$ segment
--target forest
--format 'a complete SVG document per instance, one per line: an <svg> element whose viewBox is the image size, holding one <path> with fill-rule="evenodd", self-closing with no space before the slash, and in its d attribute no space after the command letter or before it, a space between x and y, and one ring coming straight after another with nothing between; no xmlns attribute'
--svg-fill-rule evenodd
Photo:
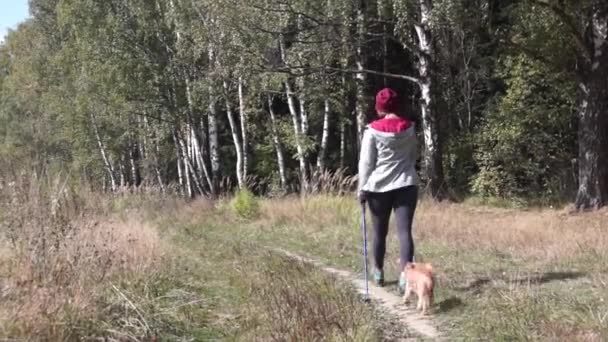
<svg viewBox="0 0 608 342"><path fill-rule="evenodd" d="M608 341L608 0L29 0L30 16L0 40L0 341L388 341L443 340L466 341ZM429 315L424 317L403 302L399 287L402 271L398 224L391 223L386 250L384 288L374 282L374 220L355 196L361 140L367 125L376 119L375 95L386 86L399 92L403 117L416 124L421 197L412 211L416 263L431 263L435 289Z"/></svg>
<svg viewBox="0 0 608 342"><path fill-rule="evenodd" d="M34 173L41 176L61 172L99 191L141 190L176 191L187 197L215 197L239 187L264 195L320 192L333 186L348 191L347 177L355 176L361 136L366 124L375 119L374 96L379 89L390 86L402 94L404 114L417 123L420 151L420 171L427 196L442 200L473 196L531 203L574 202L577 210L598 209L608 202L608 2L601 0L225 0L30 0L30 18L10 33L0 47L0 158L4 174Z"/></svg>

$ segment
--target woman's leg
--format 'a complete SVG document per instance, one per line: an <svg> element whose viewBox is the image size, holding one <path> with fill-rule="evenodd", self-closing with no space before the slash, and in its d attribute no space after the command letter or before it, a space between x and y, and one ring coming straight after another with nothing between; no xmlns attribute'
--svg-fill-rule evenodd
<svg viewBox="0 0 608 342"><path fill-rule="evenodd" d="M401 271L404 268L406 263L413 261L414 253L414 244L412 234L412 226L414 214L417 205L418 189L416 186L410 186L395 191L393 204L395 215L397 229L400 245L400 251Z"/></svg>
<svg viewBox="0 0 608 342"><path fill-rule="evenodd" d="M367 197L367 202L368 202L372 218L373 230L373 240L372 244L374 261L374 265L377 270L383 270L384 259L386 250L386 240L388 232L390 214L392 207L392 196L387 193L369 193Z"/></svg>

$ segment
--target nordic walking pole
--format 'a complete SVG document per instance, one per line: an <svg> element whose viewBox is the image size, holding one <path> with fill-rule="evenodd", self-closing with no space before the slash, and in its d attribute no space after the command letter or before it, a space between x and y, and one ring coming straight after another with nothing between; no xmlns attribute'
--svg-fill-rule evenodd
<svg viewBox="0 0 608 342"><path fill-rule="evenodd" d="M364 272L365 290L365 294L364 301L369 301L368 275L367 266L367 240L366 217L366 203L362 201L361 205L362 213L362 219L361 224L362 230L363 244Z"/></svg>

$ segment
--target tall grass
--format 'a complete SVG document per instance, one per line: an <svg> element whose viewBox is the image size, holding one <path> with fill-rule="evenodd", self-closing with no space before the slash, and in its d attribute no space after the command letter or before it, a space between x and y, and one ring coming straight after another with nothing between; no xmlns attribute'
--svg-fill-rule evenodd
<svg viewBox="0 0 608 342"><path fill-rule="evenodd" d="M274 255L266 255L257 266L257 277L252 278L252 316L257 317L258 324L257 329L261 331L260 335L274 341L367 341L379 339L373 310L362 303L353 289L309 265Z"/></svg>
<svg viewBox="0 0 608 342"><path fill-rule="evenodd" d="M58 178L48 181L30 177L19 177L3 183L0 193L1 216L0 221L0 285L2 292L0 299L0 336L9 337L32 336L43 340L68 338L74 333L65 328L67 323L85 319L98 312L98 297L102 290L100 286L122 277L146 274L159 266L163 253L163 244L155 230L133 217L125 220L108 218L111 206L110 200L82 189L72 189L64 179Z"/></svg>
<svg viewBox="0 0 608 342"><path fill-rule="evenodd" d="M600 341L608 338L608 234L608 212L604 210L596 213L574 214L565 209L502 209L469 204L437 203L423 199L418 204L414 226L417 259L433 262L438 278L436 319L444 323L442 328L457 339L472 340L549 340ZM251 224L262 231L261 235L250 234L268 243L318 257L331 264L360 270L361 241L359 228L360 208L353 197L324 195L311 197L264 201L261 206L263 215ZM389 278L398 276L396 261L398 250L393 227L389 236L386 271Z"/></svg>

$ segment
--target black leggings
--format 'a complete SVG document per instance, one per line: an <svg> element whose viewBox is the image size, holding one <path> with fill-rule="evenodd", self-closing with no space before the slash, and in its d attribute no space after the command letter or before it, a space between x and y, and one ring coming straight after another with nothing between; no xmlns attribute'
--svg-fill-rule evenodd
<svg viewBox="0 0 608 342"><path fill-rule="evenodd" d="M414 244L412 234L412 224L415 210L417 204L418 190L417 186L410 186L383 193L379 193L369 192L366 197L372 215L373 231L373 251L375 267L380 270L383 269L386 250L386 240L388 233L390 213L394 210L396 220L397 232L400 244L400 253L401 269L403 269L406 263L413 261L414 251Z"/></svg>

